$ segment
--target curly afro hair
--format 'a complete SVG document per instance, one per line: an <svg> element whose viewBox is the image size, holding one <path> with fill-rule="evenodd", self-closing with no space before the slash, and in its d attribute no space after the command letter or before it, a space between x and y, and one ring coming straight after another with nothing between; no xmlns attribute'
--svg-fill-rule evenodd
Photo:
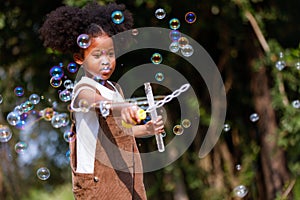
<svg viewBox="0 0 300 200"><path fill-rule="evenodd" d="M57 50L63 53L75 53L80 52L80 48L77 44L77 37L81 34L85 33L90 35L94 37L103 34L103 33L111 36L123 31L129 30L133 25L133 19L131 13L127 10L123 4L110 3L110 4L102 6L94 2L88 4L82 8L67 6L62 6L51 12L46 16L46 19L39 31L41 39L44 41L44 46L52 49ZM116 24L112 22L111 15L115 10L121 11L124 16L124 22L120 24Z"/></svg>

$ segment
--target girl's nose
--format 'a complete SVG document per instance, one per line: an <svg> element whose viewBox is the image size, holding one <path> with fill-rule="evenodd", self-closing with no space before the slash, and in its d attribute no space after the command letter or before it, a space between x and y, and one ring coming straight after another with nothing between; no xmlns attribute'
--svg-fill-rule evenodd
<svg viewBox="0 0 300 200"><path fill-rule="evenodd" d="M108 55L103 54L105 55L102 55L100 63L101 65L106 66L110 64L109 59L107 56Z"/></svg>

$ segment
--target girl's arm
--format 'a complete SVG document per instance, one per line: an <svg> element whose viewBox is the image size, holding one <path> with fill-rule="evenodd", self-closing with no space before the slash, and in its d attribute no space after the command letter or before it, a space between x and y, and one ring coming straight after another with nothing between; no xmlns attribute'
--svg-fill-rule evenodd
<svg viewBox="0 0 300 200"><path fill-rule="evenodd" d="M164 124L162 118L162 116L158 116L157 120L156 121L152 121L152 120L143 125L137 125L132 127L133 135L136 137L140 137L150 135L160 134L164 132Z"/></svg>

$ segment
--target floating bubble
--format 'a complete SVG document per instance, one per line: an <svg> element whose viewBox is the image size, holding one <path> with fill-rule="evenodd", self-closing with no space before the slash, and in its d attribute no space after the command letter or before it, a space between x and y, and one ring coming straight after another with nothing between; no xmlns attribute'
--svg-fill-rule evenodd
<svg viewBox="0 0 300 200"><path fill-rule="evenodd" d="M193 47L190 45L188 44L186 45L181 48L181 52L183 56L187 57L191 57L189 56L193 55L194 51Z"/></svg>
<svg viewBox="0 0 300 200"><path fill-rule="evenodd" d="M29 98L29 102L30 101L34 104L36 105L37 104L40 102L40 96L36 94L31 94Z"/></svg>
<svg viewBox="0 0 300 200"><path fill-rule="evenodd" d="M229 124L224 124L223 129L225 132L231 131L230 130L231 128Z"/></svg>
<svg viewBox="0 0 300 200"><path fill-rule="evenodd" d="M61 126L64 127L68 125L69 123L69 115L66 113L63 113L59 114L59 115L61 119Z"/></svg>
<svg viewBox="0 0 300 200"><path fill-rule="evenodd" d="M59 78L59 79L63 77L64 75L64 73L63 68L62 68L59 66L53 66L49 71L51 77Z"/></svg>
<svg viewBox="0 0 300 200"><path fill-rule="evenodd" d="M24 91L23 87L19 86L17 86L14 90L15 95L19 97L23 96L24 95Z"/></svg>
<svg viewBox="0 0 300 200"><path fill-rule="evenodd" d="M284 61L277 61L275 65L278 70L280 71L284 69L286 65Z"/></svg>
<svg viewBox="0 0 300 200"><path fill-rule="evenodd" d="M155 16L157 19L161 19L165 18L166 14L165 10L161 8L158 8L155 12Z"/></svg>
<svg viewBox="0 0 300 200"><path fill-rule="evenodd" d="M138 29L132 29L132 35L137 36L139 33Z"/></svg>
<svg viewBox="0 0 300 200"><path fill-rule="evenodd" d="M51 123L54 128L60 128L62 125L62 120L59 114L55 114L55 116L54 114L51 120Z"/></svg>
<svg viewBox="0 0 300 200"><path fill-rule="evenodd" d="M70 160L70 150L67 150L65 156L66 154L67 159Z"/></svg>
<svg viewBox="0 0 300 200"><path fill-rule="evenodd" d="M173 41L179 41L177 40L181 37L181 33L177 30L171 30L169 36L172 42Z"/></svg>
<svg viewBox="0 0 300 200"><path fill-rule="evenodd" d="M26 121L25 120L22 120L18 121L18 122L15 126L16 128L21 130L25 130L26 126Z"/></svg>
<svg viewBox="0 0 300 200"><path fill-rule="evenodd" d="M20 115L17 113L13 111L14 112L10 112L7 116L7 121L10 125L15 126L20 120Z"/></svg>
<svg viewBox="0 0 300 200"><path fill-rule="evenodd" d="M29 100L21 104L21 106L23 113L29 112L30 111L34 108L34 104L30 101Z"/></svg>
<svg viewBox="0 0 300 200"><path fill-rule="evenodd" d="M183 127L180 125L175 125L173 128L173 133L176 135L182 135L184 131Z"/></svg>
<svg viewBox="0 0 300 200"><path fill-rule="evenodd" d="M69 79L65 80L63 84L66 89L72 89L74 86L73 82Z"/></svg>
<svg viewBox="0 0 300 200"><path fill-rule="evenodd" d="M50 171L49 169L45 167L42 167L38 169L36 173L38 178L41 180L47 180L50 176Z"/></svg>
<svg viewBox="0 0 300 200"><path fill-rule="evenodd" d="M0 93L0 103L1 105L3 101L3 97Z"/></svg>
<svg viewBox="0 0 300 200"><path fill-rule="evenodd" d="M73 142L76 138L76 137L75 133L71 132L73 131L67 130L65 131L63 136L65 141L68 142Z"/></svg>
<svg viewBox="0 0 300 200"><path fill-rule="evenodd" d="M46 108L40 112L40 115L47 121L51 121L52 118L54 114L54 112L53 108L48 107Z"/></svg>
<svg viewBox="0 0 300 200"><path fill-rule="evenodd" d="M121 24L124 20L124 16L122 12L117 10L118 11L114 11L111 15L112 21L116 24Z"/></svg>
<svg viewBox="0 0 300 200"><path fill-rule="evenodd" d="M300 62L297 62L295 65L296 69L299 70L300 70Z"/></svg>
<svg viewBox="0 0 300 200"><path fill-rule="evenodd" d="M155 74L155 79L160 82L164 80L164 74L160 72L159 72Z"/></svg>
<svg viewBox="0 0 300 200"><path fill-rule="evenodd" d="M89 111L89 102L85 99L81 99L78 104L80 109L82 110L80 111L85 113Z"/></svg>
<svg viewBox="0 0 300 200"><path fill-rule="evenodd" d="M59 97L61 101L66 102L71 100L71 98L72 94L70 90L66 89L64 90L59 93Z"/></svg>
<svg viewBox="0 0 300 200"><path fill-rule="evenodd" d="M71 73L76 73L78 69L78 67L76 63L74 62L70 62L67 66L67 70Z"/></svg>
<svg viewBox="0 0 300 200"><path fill-rule="evenodd" d="M184 37L180 37L178 40L179 47L182 48L187 45L189 44L189 42L188 38Z"/></svg>
<svg viewBox="0 0 300 200"><path fill-rule="evenodd" d="M251 117L249 117L252 122L255 122L259 120L259 115L256 113L254 113L249 116Z"/></svg>
<svg viewBox="0 0 300 200"><path fill-rule="evenodd" d="M85 34L82 34L78 36L77 39L77 45L81 48L85 49L89 47L91 43L91 41L89 35Z"/></svg>
<svg viewBox="0 0 300 200"><path fill-rule="evenodd" d="M246 196L248 192L248 190L244 185L240 185L238 186L233 189L233 192L236 197L242 198Z"/></svg>
<svg viewBox="0 0 300 200"><path fill-rule="evenodd" d="M155 64L160 64L162 62L162 58L161 54L157 53L154 53L151 58L152 63Z"/></svg>
<svg viewBox="0 0 300 200"><path fill-rule="evenodd" d="M0 123L0 142L5 143L3 142L8 142L11 138L12 137L12 133L9 127L5 125L1 125Z"/></svg>
<svg viewBox="0 0 300 200"><path fill-rule="evenodd" d="M276 67L279 71L283 70L286 66L286 64L284 60L283 59L284 55L283 52L280 52L279 55L279 59L276 63L275 65Z"/></svg>
<svg viewBox="0 0 300 200"><path fill-rule="evenodd" d="M62 82L63 81L59 78L53 77L50 79L50 85L55 88L57 88L61 86Z"/></svg>
<svg viewBox="0 0 300 200"><path fill-rule="evenodd" d="M65 113L60 113L62 114L57 114L53 115L52 120L51 118L51 123L54 128L58 128L62 127L67 126L69 122L69 118L67 114Z"/></svg>
<svg viewBox="0 0 300 200"><path fill-rule="evenodd" d="M15 149L16 153L21 154L25 153L27 149L28 146L26 142L21 141L15 144Z"/></svg>
<svg viewBox="0 0 300 200"><path fill-rule="evenodd" d="M169 25L172 30L176 30L179 29L180 25L180 21L176 18L174 18L169 21Z"/></svg>
<svg viewBox="0 0 300 200"><path fill-rule="evenodd" d="M292 100L292 105L293 107L298 109L299 107L300 109L300 101L298 100L294 100L293 102Z"/></svg>
<svg viewBox="0 0 300 200"><path fill-rule="evenodd" d="M175 41L171 43L169 47L169 50L174 53L178 52L179 50L179 45L177 41Z"/></svg>
<svg viewBox="0 0 300 200"><path fill-rule="evenodd" d="M236 170L239 171L240 171L242 167L240 166L242 165L238 164L236 166Z"/></svg>
<svg viewBox="0 0 300 200"><path fill-rule="evenodd" d="M13 112L17 113L19 115L23 114L23 110L21 106L22 105L18 105L14 108Z"/></svg>
<svg viewBox="0 0 300 200"><path fill-rule="evenodd" d="M196 20L196 14L193 12L189 12L185 14L185 21L188 23L194 23Z"/></svg>
<svg viewBox="0 0 300 200"><path fill-rule="evenodd" d="M189 128L191 125L191 121L188 119L183 119L181 123L181 125L185 128Z"/></svg>
<svg viewBox="0 0 300 200"><path fill-rule="evenodd" d="M214 15L218 15L220 11L219 7L217 6L212 6L211 9L211 13Z"/></svg>

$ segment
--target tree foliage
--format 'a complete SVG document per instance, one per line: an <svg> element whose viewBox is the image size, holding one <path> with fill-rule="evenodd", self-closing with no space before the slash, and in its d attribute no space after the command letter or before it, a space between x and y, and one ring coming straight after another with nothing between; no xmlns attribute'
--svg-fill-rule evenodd
<svg viewBox="0 0 300 200"><path fill-rule="evenodd" d="M300 138L299 91L300 58L299 39L300 26L298 22L300 2L296 0L286 1L275 0L181 1L133 0L135 1L116 1L120 3L124 3L133 14L136 27L169 27L168 21L175 16L181 21L180 31L195 39L210 55L218 67L224 81L228 101L226 122L231 127L229 131L224 131L214 149L205 158L199 159L198 154L205 131L210 121L210 99L206 88L188 68L182 69L182 61L166 56L166 60L172 63L175 68L184 72L192 85L199 85L196 89L200 105L200 128L197 136L187 151L175 162L161 170L145 174L145 183L149 199L237 199L233 191L236 186L243 185L249 190L245 199L300 199L299 186L300 165L299 160L300 148L299 144ZM58 112L67 111L67 104L58 101L58 90L49 85L49 70L52 66L61 64L66 65L71 61L70 57L44 48L37 33L47 13L64 4L82 7L89 0L57 0L53 1L21 0L4 0L0 9L0 93L2 97L0 120L1 125L8 125L6 118L8 113L27 99L30 94L35 93L43 97L37 110L55 106ZM64 129L53 129L49 121L42 120L35 123L29 134L12 126L13 137L9 142L0 144L1 161L0 170L0 199L35 199L42 194L44 199L72 199L70 186L71 178L67 159L65 155L68 149L68 145L63 138ZM118 78L131 67L144 62L145 56L129 55L121 59L121 63L125 63L122 70L115 72L114 78ZM25 140L35 147L30 154L16 155L14 147L19 140ZM45 182L36 178L36 170L43 165L51 169L51 178ZM197 21L192 24L184 23L184 16L189 10L197 14ZM155 10L160 7L166 9L167 17L161 20L156 19L154 15ZM16 86L22 86L25 90L24 97L16 97L13 91ZM251 113L258 113L260 117L259 121L254 123L249 120ZM153 149L152 144L141 141L142 150ZM285 61L285 66L281 71L276 66L277 61ZM103 5L112 1L99 1ZM75 75L68 74L72 79ZM281 51L284 57L279 57Z"/></svg>

